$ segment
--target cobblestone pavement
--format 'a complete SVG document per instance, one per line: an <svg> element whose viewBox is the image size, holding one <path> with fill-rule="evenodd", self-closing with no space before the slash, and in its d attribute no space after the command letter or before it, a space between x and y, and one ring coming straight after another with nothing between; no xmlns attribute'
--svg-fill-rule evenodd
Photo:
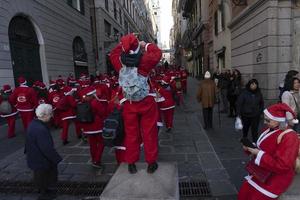
<svg viewBox="0 0 300 200"><path fill-rule="evenodd" d="M237 136L233 137L234 145L231 140L233 133L224 136L223 133L227 132L227 126L223 126L207 133L202 127L201 123L200 106L195 100L196 88L198 84L197 80L190 78L188 92L186 96L184 105L176 108L174 119L174 128L171 133L166 133L164 128L160 130L159 137L159 162L177 162L179 169L179 177L180 181L201 180L208 180L214 199L223 199L234 200L237 192L237 186L240 184L232 184L233 180L239 179L242 180L241 170L235 171L235 162L239 163L242 158L239 152L236 157L231 158L229 151L234 155L241 150L235 145L239 145L235 140ZM88 144L76 138L74 133L74 127L72 127L70 133L70 143L66 146L62 146L59 136L60 130L53 130L52 133L57 150L62 155L63 160L59 165L59 180L96 182L107 181L110 179L117 167L113 152L106 148L102 161L105 166L104 171L101 172L90 165L90 157ZM20 123L18 123L17 131L18 137L9 140L5 138L6 130L5 126L0 127L1 134L0 141L1 144L0 149L0 180L31 180L31 171L27 168L23 152L24 140L24 134L21 129ZM15 196L2 194L0 199L24 199L28 200L35 199L36 195ZM86 197L73 197L61 196L56 199L83 199ZM143 154L141 154L141 161L143 161ZM229 142L222 143L224 139ZM231 144L236 146L232 148Z"/></svg>

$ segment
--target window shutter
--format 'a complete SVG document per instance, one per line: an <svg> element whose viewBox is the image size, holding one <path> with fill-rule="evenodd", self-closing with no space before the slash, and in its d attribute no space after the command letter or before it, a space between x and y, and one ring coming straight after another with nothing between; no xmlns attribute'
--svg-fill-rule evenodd
<svg viewBox="0 0 300 200"><path fill-rule="evenodd" d="M214 15L214 23L215 35L218 35L218 11L216 11Z"/></svg>
<svg viewBox="0 0 300 200"><path fill-rule="evenodd" d="M80 0L80 11L84 16L85 13L84 0Z"/></svg>

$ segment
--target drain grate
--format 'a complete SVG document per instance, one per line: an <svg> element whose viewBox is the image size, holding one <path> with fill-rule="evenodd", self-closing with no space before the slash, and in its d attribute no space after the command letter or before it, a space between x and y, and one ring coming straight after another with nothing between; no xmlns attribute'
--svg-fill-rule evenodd
<svg viewBox="0 0 300 200"><path fill-rule="evenodd" d="M64 195L85 196L100 196L104 189L106 185L106 183L96 182L98 183L82 182L65 182L61 181L57 183L57 184L54 188L57 192L57 194ZM0 184L0 193L11 194L28 194L35 193L38 191L37 190L33 182L11 181L1 181Z"/></svg>
<svg viewBox="0 0 300 200"><path fill-rule="evenodd" d="M100 196L104 189L107 183L99 182L93 182L95 183L87 182L75 182L59 181L54 189L56 190L58 195L84 196L88 196L92 197L96 196ZM194 182L179 182L180 197L210 197L211 194L208 183L204 181L197 181L199 182L194 181ZM28 194L37 193L37 190L33 182L17 181L11 181L8 180L4 181L0 181L0 193L9 194Z"/></svg>
<svg viewBox="0 0 300 200"><path fill-rule="evenodd" d="M210 197L211 195L211 191L210 191L208 183L205 181L199 181L197 182L180 182L179 184L180 196L183 197Z"/></svg>

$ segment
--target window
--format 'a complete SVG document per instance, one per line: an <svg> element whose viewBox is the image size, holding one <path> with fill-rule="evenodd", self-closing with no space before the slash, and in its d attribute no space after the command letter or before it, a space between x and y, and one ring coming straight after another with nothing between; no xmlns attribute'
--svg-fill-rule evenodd
<svg viewBox="0 0 300 200"><path fill-rule="evenodd" d="M84 14L84 0L68 0L67 3L68 5L75 9L83 14Z"/></svg>
<svg viewBox="0 0 300 200"><path fill-rule="evenodd" d="M112 36L111 35L111 24L105 20L104 21L105 35L108 37Z"/></svg>
<svg viewBox="0 0 300 200"><path fill-rule="evenodd" d="M225 23L224 10L222 4L215 13L214 16L214 20L215 24L214 22L215 30L215 35L217 35L225 29Z"/></svg>
<svg viewBox="0 0 300 200"><path fill-rule="evenodd" d="M105 8L108 12L109 10L109 5L108 0L105 0Z"/></svg>
<svg viewBox="0 0 300 200"><path fill-rule="evenodd" d="M114 0L113 5L114 13L114 17L117 21L117 11L116 2Z"/></svg>
<svg viewBox="0 0 300 200"><path fill-rule="evenodd" d="M224 52L217 55L218 57L218 65L219 69L225 69L225 53Z"/></svg>
<svg viewBox="0 0 300 200"><path fill-rule="evenodd" d="M117 29L113 28L114 34L115 37L119 37L119 31Z"/></svg>
<svg viewBox="0 0 300 200"><path fill-rule="evenodd" d="M122 21L122 16L121 7L119 10L119 19L121 26L123 24Z"/></svg>

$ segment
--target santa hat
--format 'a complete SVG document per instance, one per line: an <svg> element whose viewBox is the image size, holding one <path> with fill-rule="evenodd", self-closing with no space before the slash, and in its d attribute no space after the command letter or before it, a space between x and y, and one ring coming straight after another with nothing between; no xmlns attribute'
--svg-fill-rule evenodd
<svg viewBox="0 0 300 200"><path fill-rule="evenodd" d="M79 79L83 80L87 78L86 74L82 73L81 72Z"/></svg>
<svg viewBox="0 0 300 200"><path fill-rule="evenodd" d="M88 87L84 88L81 92L81 95L84 96L89 96L95 94L96 94L96 90L92 87Z"/></svg>
<svg viewBox="0 0 300 200"><path fill-rule="evenodd" d="M55 81L51 80L50 81L50 85L48 86L55 86L57 83Z"/></svg>
<svg viewBox="0 0 300 200"><path fill-rule="evenodd" d="M71 95L73 93L74 89L72 87L66 86L63 88L64 95Z"/></svg>
<svg viewBox="0 0 300 200"><path fill-rule="evenodd" d="M27 83L26 79L25 78L21 76L21 77L18 78L18 83L21 85L26 85Z"/></svg>
<svg viewBox="0 0 300 200"><path fill-rule="evenodd" d="M297 118L296 120L296 116L292 109L286 104L284 103L279 103L272 105L264 110L264 114L269 118L272 120L279 122L283 122L290 121L294 124L296 124L299 122Z"/></svg>
<svg viewBox="0 0 300 200"><path fill-rule="evenodd" d="M169 76L164 76L161 82L164 84L169 84L171 80L171 77Z"/></svg>
<svg viewBox="0 0 300 200"><path fill-rule="evenodd" d="M4 93L8 93L12 91L11 86L9 85L3 85L3 91Z"/></svg>
<svg viewBox="0 0 300 200"><path fill-rule="evenodd" d="M206 71L204 77L204 78L208 79L211 78L211 75L209 71Z"/></svg>
<svg viewBox="0 0 300 200"><path fill-rule="evenodd" d="M43 90L46 89L46 85L42 82L39 82L39 86L38 84L39 89Z"/></svg>
<svg viewBox="0 0 300 200"><path fill-rule="evenodd" d="M129 34L124 36L121 38L121 43L122 49L125 53L130 54L136 54L138 53L140 48L139 41L135 35L133 34Z"/></svg>

